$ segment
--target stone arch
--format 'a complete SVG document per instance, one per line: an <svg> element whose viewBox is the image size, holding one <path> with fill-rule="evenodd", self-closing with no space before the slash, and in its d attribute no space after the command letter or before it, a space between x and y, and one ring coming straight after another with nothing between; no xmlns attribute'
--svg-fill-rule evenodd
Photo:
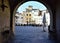
<svg viewBox="0 0 60 43"><path fill-rule="evenodd" d="M51 18L50 22L50 26L49 30L52 31L53 31L53 16L52 11L50 7L45 1L41 0L40 1L36 1L42 3L44 6L45 4L45 6L48 10L50 14L50 20ZM12 23L13 28L12 26L12 31L14 31L14 29L15 25L14 27L15 22L14 21L15 21L14 17L17 9L18 7L26 2L29 2L27 1L22 1L18 3L13 12L13 19L12 17L13 21L13 25Z"/></svg>

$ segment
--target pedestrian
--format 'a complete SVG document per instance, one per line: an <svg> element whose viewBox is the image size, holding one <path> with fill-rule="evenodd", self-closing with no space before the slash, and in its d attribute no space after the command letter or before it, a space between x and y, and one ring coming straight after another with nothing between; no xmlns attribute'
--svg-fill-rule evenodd
<svg viewBox="0 0 60 43"><path fill-rule="evenodd" d="M43 19L43 29L44 33L45 31L44 27L46 27L46 17L44 12Z"/></svg>

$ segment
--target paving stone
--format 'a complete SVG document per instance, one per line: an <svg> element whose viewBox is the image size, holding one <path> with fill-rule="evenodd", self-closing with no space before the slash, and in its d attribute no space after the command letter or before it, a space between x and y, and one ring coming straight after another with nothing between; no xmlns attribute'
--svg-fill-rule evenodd
<svg viewBox="0 0 60 43"><path fill-rule="evenodd" d="M49 37L48 28L45 28L45 31L47 32L43 32L43 27L38 27L28 26L24 27L26 26L16 26L15 29L15 34L14 39L10 42L13 43L56 43L55 40L49 39Z"/></svg>

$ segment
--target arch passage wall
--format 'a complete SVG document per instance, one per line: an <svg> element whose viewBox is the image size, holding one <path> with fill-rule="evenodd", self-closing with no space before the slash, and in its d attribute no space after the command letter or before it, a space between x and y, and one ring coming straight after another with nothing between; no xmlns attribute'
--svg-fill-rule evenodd
<svg viewBox="0 0 60 43"><path fill-rule="evenodd" d="M4 6L2 7L2 3L1 0L0 0L0 29L2 28L3 29L2 31L5 30L3 28L8 27L9 28L10 27L10 7L9 6L8 0L4 0ZM5 8L4 6L6 6ZM4 8L4 11L3 11ZM1 30L0 31L1 31Z"/></svg>
<svg viewBox="0 0 60 43"><path fill-rule="evenodd" d="M56 22L57 34L58 42L60 43L60 0L57 2L56 11Z"/></svg>
<svg viewBox="0 0 60 43"><path fill-rule="evenodd" d="M2 1L3 0L0 0L0 42L1 43L2 40L5 40L1 38L3 38L3 36L2 35L4 31L9 30L10 30L10 9L8 0L4 0L3 4Z"/></svg>

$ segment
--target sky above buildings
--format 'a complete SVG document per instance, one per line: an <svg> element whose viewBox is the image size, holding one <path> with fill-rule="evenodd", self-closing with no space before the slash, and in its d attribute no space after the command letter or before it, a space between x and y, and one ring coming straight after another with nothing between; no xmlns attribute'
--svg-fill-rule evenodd
<svg viewBox="0 0 60 43"><path fill-rule="evenodd" d="M29 1L24 3L18 7L17 12L22 13L22 11L25 11L28 6L33 6L34 9L44 10L48 9L41 3L36 1Z"/></svg>

